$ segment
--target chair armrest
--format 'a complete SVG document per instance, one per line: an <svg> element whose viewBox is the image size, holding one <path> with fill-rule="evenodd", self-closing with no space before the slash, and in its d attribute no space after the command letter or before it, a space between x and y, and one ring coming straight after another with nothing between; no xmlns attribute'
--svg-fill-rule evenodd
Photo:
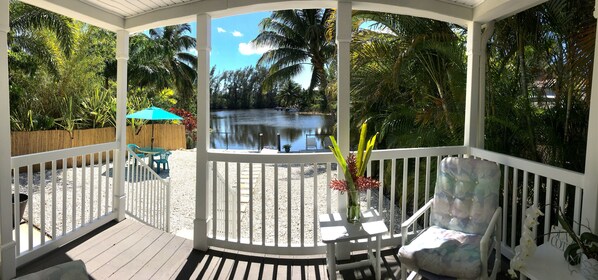
<svg viewBox="0 0 598 280"><path fill-rule="evenodd" d="M485 232L480 241L480 257L483 264L487 263L489 255L490 247L489 249L491 239L494 233L500 234L500 229L496 227L500 225L501 219L501 215L502 211L500 206L495 211L489 224ZM499 237L497 241L500 242ZM500 244L497 245L500 246Z"/></svg>
<svg viewBox="0 0 598 280"><path fill-rule="evenodd" d="M406 240L407 232L408 228L420 218L426 211L430 209L432 205L433 199L430 199L424 206L414 213L411 217L401 224L402 244L402 246L406 245Z"/></svg>

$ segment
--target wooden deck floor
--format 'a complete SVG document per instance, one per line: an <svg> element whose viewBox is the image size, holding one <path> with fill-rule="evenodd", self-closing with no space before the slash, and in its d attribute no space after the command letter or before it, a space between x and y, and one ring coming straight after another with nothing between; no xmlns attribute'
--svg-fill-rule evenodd
<svg viewBox="0 0 598 280"><path fill-rule="evenodd" d="M83 260L91 279L328 279L324 256L287 256L255 254L225 250L212 249L207 252L193 250L191 241L147 226L130 219L118 223L112 222L78 240L67 245L19 269L16 274L20 276L58 264L78 259ZM397 250L385 250L383 254L382 274L384 279L400 279ZM343 271L337 274L338 279L373 279L373 269L367 268ZM355 255L353 259L364 259L366 255Z"/></svg>

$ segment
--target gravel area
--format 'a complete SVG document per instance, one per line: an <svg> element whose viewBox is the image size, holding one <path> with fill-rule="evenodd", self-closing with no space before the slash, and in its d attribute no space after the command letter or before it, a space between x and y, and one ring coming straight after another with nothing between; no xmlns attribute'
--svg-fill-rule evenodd
<svg viewBox="0 0 598 280"><path fill-rule="evenodd" d="M229 239L237 240L239 233L242 240L253 239L254 243L279 244L288 244L290 238L292 245L300 244L302 239L308 245L318 241L317 230L314 226L319 214L337 210L338 199L345 199L344 195L340 196L328 188L328 177L325 165L295 165L253 164L251 174L249 163L229 163L227 169L224 162L216 166L219 179L216 188L210 184L207 201L217 201L215 219L220 226L216 229L217 235L224 235L225 231L224 220L226 204L224 198L227 188L229 197L228 210L229 218L228 235ZM25 171L19 174L19 187L21 192L29 193L28 185L31 185L32 211L32 221L35 226L41 228L41 215L45 216L44 228L48 235L58 235L102 215L112 207L112 163L107 166L95 164L91 167L61 170L55 170L58 177L55 184L51 181L52 169L48 168L43 179L40 172L33 172L30 179ZM170 170L161 171L160 176L171 179L171 201L170 232L191 238L195 212L196 152L192 150L174 150L169 158ZM374 191L371 195L372 207L378 207L378 192ZM400 210L395 206L394 220L400 221ZM362 194L362 209L366 207L366 195ZM383 198L384 209L388 209L389 199ZM27 208L23 219L29 220L30 212ZM389 211L382 211L388 221L390 217ZM332 170L330 178L335 178L337 170ZM66 204L63 206L63 195L66 195ZM240 228L236 227L237 218L240 222ZM55 204L56 213L51 212ZM41 206L42 195L45 203ZM327 205L328 197L332 203ZM66 181L62 178L66 172ZM279 217L276 225L275 216ZM238 166L240 174L236 175ZM90 182L93 173L94 181ZM398 222L394 229L398 230ZM211 166L210 177L213 175ZM54 223L57 230L53 231ZM41 187L45 181L45 188Z"/></svg>

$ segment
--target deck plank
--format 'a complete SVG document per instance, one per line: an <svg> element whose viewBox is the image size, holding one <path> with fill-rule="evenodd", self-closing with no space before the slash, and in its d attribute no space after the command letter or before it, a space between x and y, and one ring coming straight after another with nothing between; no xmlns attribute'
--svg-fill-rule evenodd
<svg viewBox="0 0 598 280"><path fill-rule="evenodd" d="M159 270L163 263L167 261L181 246L185 240L181 238L176 238L176 237L172 239L154 256L131 278L143 280L149 279Z"/></svg>
<svg viewBox="0 0 598 280"><path fill-rule="evenodd" d="M110 242L106 242L106 250L101 251L99 254L93 250L89 250L81 259L85 262L92 260L86 267L88 272L93 276L95 271L99 269L103 266L107 264L122 252L137 244L135 243L141 239L138 237L143 237L153 229L149 227L140 227L136 232L119 241L114 243Z"/></svg>
<svg viewBox="0 0 598 280"><path fill-rule="evenodd" d="M111 277L115 279L130 279L143 268L143 266L147 263L171 241L174 237L173 235L166 233L162 233L156 240L136 257L127 264L128 265L122 267L114 273Z"/></svg>
<svg viewBox="0 0 598 280"><path fill-rule="evenodd" d="M135 223L128 227L123 230L118 234L112 235L111 238L104 241L96 244L88 249L84 251L79 254L68 254L74 259L80 259L86 263L94 264L94 268L96 263L97 262L90 262L91 260L109 250L114 247L119 248L124 244L120 243L125 240L135 233L137 233L143 228L140 223ZM90 267L86 265L89 272L96 270L94 269L90 269Z"/></svg>
<svg viewBox="0 0 598 280"><path fill-rule="evenodd" d="M75 259L80 259L84 261L91 278L96 279L265 279L305 279L328 280L324 255L305 256L269 255L214 248L204 252L194 250L192 241L160 231L130 219L118 223L110 223L75 241L53 252L18 269L17 276L19 276ZM383 251L382 279L400 279L400 265L398 261L396 249ZM337 273L338 279L373 279L373 269L365 268ZM356 255L352 259L363 259L365 255Z"/></svg>
<svg viewBox="0 0 598 280"><path fill-rule="evenodd" d="M154 279L168 279L174 275L180 264L184 263L193 251L193 245L191 240L187 240L185 239L181 245L174 253L160 268L152 277Z"/></svg>
<svg viewBox="0 0 598 280"><path fill-rule="evenodd" d="M112 276L115 272L119 270L123 267L127 267L129 263L133 260L140 254L154 243L159 237L162 233L162 231L155 229L156 230L151 230L142 238L134 241L134 245L125 250L120 252L115 256L110 259L107 263L103 265L94 272L93 271L93 276L99 279L106 279ZM123 279L119 278L115 277L115 279Z"/></svg>

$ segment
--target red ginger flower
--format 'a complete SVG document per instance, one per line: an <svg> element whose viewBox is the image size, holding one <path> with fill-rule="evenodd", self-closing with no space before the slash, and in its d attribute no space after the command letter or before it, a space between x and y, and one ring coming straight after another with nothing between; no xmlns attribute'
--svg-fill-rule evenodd
<svg viewBox="0 0 598 280"><path fill-rule="evenodd" d="M347 164L354 183L357 191L363 192L369 189L376 189L380 187L380 182L370 177L362 176L357 176L356 173L357 173L356 158L354 154L351 152L347 158ZM348 191L347 180L332 179L330 183L330 188L342 192Z"/></svg>

